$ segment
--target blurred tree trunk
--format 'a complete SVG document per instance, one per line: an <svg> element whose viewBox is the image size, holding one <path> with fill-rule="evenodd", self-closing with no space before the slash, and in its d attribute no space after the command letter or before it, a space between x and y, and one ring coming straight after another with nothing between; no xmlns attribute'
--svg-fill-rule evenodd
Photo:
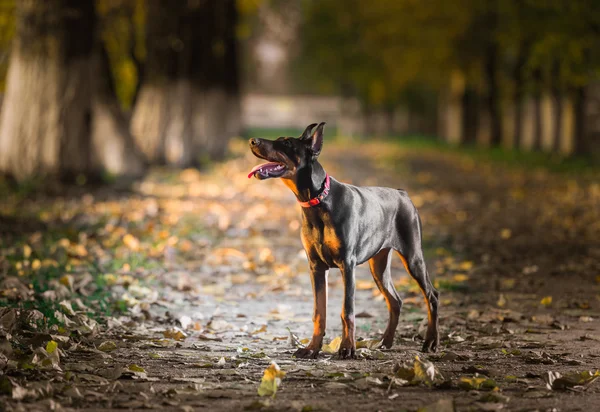
<svg viewBox="0 0 600 412"><path fill-rule="evenodd" d="M196 7L196 15L190 13L190 24L194 27L200 26L201 30L194 31L194 44L197 48L193 56L195 80L201 87L193 90L202 92L194 96L195 107L203 115L195 119L194 147L196 152L212 159L222 159L227 149L229 138L241 132L241 119L239 69L236 29L238 21L238 15L235 0L205 1L203 7ZM198 20L204 24L198 25Z"/></svg>
<svg viewBox="0 0 600 412"><path fill-rule="evenodd" d="M553 151L557 152L557 153L561 151L562 123L563 119L562 102L563 97L562 88L560 82L560 65L558 61L555 61L552 68L552 85L551 85L553 109L553 123L554 121L553 130L554 134L552 137L552 145Z"/></svg>
<svg viewBox="0 0 600 412"><path fill-rule="evenodd" d="M489 114L490 124L490 139L489 144L492 146L499 146L502 142L502 121L500 109L499 65L499 56L497 42L493 39L487 47L484 68L485 80L487 85L486 104L486 108ZM493 28L496 24L496 15L493 18Z"/></svg>
<svg viewBox="0 0 600 412"><path fill-rule="evenodd" d="M479 101L477 92L471 85L467 85L465 88L462 99L462 127L463 125L462 140L463 143L471 144L476 142L479 122Z"/></svg>
<svg viewBox="0 0 600 412"><path fill-rule="evenodd" d="M574 89L574 105L575 119L574 136L573 153L580 155L588 155L587 135L586 126L585 128L586 120L585 106L586 100L586 91L585 86L579 86Z"/></svg>
<svg viewBox="0 0 600 412"><path fill-rule="evenodd" d="M114 175L137 177L143 173L144 167L142 156L137 149L130 133L128 121L121 110L115 91L114 80L111 72L108 54L101 41L97 41L92 61L93 70L95 74L92 79L93 94L92 101L92 134L93 162L96 168L104 170Z"/></svg>
<svg viewBox="0 0 600 412"><path fill-rule="evenodd" d="M18 181L39 175L54 175L68 178L90 171L90 122L91 114L90 61L93 45L94 17L94 0L19 0L17 4L17 27L10 58L10 65L7 77L7 88L0 117L0 171L13 175Z"/></svg>
<svg viewBox="0 0 600 412"><path fill-rule="evenodd" d="M134 110L131 130L138 144L150 162L167 164L185 167L195 163L202 157L217 159L224 156L230 136L239 133L240 123L238 66L235 31L237 16L234 0L173 2L165 0L149 0L148 5L147 32L147 58L142 86Z"/></svg>
<svg viewBox="0 0 600 412"><path fill-rule="evenodd" d="M395 107L391 105L387 105L385 109L386 124L387 134L389 136L394 136L396 132L395 123Z"/></svg>
<svg viewBox="0 0 600 412"><path fill-rule="evenodd" d="M517 60L513 69L514 91L513 97L514 113L514 138L513 147L516 149L521 149L522 143L523 119L523 100L525 95L524 90L525 92L524 72L528 57L529 51L529 46L525 44L520 44Z"/></svg>
<svg viewBox="0 0 600 412"><path fill-rule="evenodd" d="M185 11L184 2L170 2L166 0L148 0L147 7L146 42L147 57L142 83L133 112L131 130L138 146L151 163L171 163L184 165L191 162L189 127L189 120L176 115L184 111L189 104L183 85L177 84L181 74L179 68L181 60L186 60L190 53L189 44L184 45L182 37L180 20ZM179 144L183 153L178 158L174 156L167 161L166 156L166 142L168 133L173 133L173 129L177 130L175 137L171 137L170 144Z"/></svg>
<svg viewBox="0 0 600 412"><path fill-rule="evenodd" d="M533 94L534 110L533 117L534 115L534 134L533 139L532 150L536 151L540 151L542 148L542 106L542 76L540 68L534 70L533 75L533 82L534 90Z"/></svg>

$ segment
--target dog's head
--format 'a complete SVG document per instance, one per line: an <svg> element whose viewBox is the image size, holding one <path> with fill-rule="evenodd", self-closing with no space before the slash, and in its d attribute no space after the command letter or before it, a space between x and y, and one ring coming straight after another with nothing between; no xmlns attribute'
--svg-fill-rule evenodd
<svg viewBox="0 0 600 412"><path fill-rule="evenodd" d="M253 176L260 180L275 178L294 179L298 172L305 168L310 166L317 158L321 151L323 143L323 130L325 122L318 124L315 123L308 126L299 138L287 137L280 137L274 141L257 138L250 139L249 143L251 150L255 156L268 161L268 162L255 166L248 175L249 179Z"/></svg>

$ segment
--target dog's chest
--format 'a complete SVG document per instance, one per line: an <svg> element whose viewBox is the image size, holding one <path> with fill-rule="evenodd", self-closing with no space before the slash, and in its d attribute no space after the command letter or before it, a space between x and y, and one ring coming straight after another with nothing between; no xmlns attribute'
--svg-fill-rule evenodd
<svg viewBox="0 0 600 412"><path fill-rule="evenodd" d="M341 238L331 226L327 225L315 225L305 222L302 229L302 239L303 245L310 259L319 259L331 267L338 266L341 264L341 257L343 253L344 246Z"/></svg>

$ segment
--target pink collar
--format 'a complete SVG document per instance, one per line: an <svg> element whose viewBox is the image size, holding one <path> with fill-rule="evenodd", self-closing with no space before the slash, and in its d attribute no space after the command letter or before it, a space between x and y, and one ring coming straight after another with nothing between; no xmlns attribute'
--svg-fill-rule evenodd
<svg viewBox="0 0 600 412"><path fill-rule="evenodd" d="M313 207L321 203L326 196L328 195L330 188L330 178L328 174L326 174L326 177L323 191L317 196L305 202L299 202L302 207L307 208Z"/></svg>

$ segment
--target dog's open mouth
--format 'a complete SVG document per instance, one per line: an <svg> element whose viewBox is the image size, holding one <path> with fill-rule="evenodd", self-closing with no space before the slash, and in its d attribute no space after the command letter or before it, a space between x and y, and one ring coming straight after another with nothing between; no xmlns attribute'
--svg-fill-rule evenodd
<svg viewBox="0 0 600 412"><path fill-rule="evenodd" d="M255 166L248 175L248 179L254 176L260 179L274 178L282 176L286 172L287 168L284 164L276 162L268 162Z"/></svg>

